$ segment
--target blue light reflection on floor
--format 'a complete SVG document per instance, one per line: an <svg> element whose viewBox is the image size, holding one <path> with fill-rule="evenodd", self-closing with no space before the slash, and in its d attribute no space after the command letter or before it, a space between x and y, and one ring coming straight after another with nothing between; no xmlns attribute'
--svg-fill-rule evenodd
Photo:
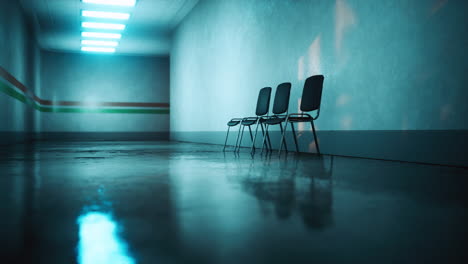
<svg viewBox="0 0 468 264"><path fill-rule="evenodd" d="M79 228L78 261L78 263L83 264L134 264L135 260L129 255L127 243L118 236L119 227L115 220L113 219L112 214L106 212L90 211L80 216L77 221Z"/></svg>

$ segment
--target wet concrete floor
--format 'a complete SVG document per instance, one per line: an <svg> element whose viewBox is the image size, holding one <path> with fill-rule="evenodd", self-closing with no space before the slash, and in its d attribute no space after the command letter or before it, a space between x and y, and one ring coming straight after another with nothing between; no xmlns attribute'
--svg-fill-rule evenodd
<svg viewBox="0 0 468 264"><path fill-rule="evenodd" d="M222 146L168 142L76 142L72 143L39 143L0 148L0 241L1 263L79 263L83 264L186 263L467 263L468 213L468 169L341 157L289 154L282 157L257 154L252 158L245 149L238 156L231 152L222 153Z"/></svg>

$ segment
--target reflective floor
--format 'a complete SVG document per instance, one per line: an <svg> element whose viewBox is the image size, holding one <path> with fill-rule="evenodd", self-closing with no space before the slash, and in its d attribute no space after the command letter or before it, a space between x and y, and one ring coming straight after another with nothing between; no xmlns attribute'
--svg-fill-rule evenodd
<svg viewBox="0 0 468 264"><path fill-rule="evenodd" d="M239 156L229 152L223 153L220 146L182 143L142 142L90 142L86 143L45 143L0 149L0 241L1 263L79 263L83 264L184 263L453 263L468 263L466 243L468 239L468 170L464 169L341 157L290 154L282 157L257 155L252 159L245 149Z"/></svg>

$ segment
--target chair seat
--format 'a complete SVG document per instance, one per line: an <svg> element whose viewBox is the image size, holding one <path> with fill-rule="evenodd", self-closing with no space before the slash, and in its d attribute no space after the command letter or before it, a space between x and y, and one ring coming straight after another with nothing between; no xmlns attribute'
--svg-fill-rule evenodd
<svg viewBox="0 0 468 264"><path fill-rule="evenodd" d="M281 117L274 117L267 119L262 122L269 125L274 125L279 124L285 121L285 118Z"/></svg>
<svg viewBox="0 0 468 264"><path fill-rule="evenodd" d="M232 120L228 122L227 125L230 126L235 126L239 124L241 122L239 121L232 121Z"/></svg>
<svg viewBox="0 0 468 264"><path fill-rule="evenodd" d="M246 119L248 120L243 120L242 123L242 125L246 126L250 126L254 124L256 124L257 120L258 119Z"/></svg>
<svg viewBox="0 0 468 264"><path fill-rule="evenodd" d="M308 116L295 116L293 117L289 117L288 122L309 122L313 120L312 117Z"/></svg>

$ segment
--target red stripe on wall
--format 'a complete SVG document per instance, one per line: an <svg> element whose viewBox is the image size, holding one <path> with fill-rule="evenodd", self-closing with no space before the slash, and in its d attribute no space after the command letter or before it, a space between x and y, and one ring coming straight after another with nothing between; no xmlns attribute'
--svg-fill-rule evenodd
<svg viewBox="0 0 468 264"><path fill-rule="evenodd" d="M38 97L33 93L28 90L29 89L2 67L0 65L0 76L26 94L32 94L32 99L42 105L49 106L86 106L87 104L86 102L74 101L57 101L45 100ZM118 107L168 107L171 105L168 103L144 102L100 102L96 104L97 106Z"/></svg>

